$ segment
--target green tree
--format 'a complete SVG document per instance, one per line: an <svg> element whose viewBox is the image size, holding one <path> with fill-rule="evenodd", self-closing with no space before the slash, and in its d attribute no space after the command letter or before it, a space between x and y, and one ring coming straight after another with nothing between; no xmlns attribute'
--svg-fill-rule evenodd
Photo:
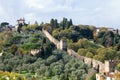
<svg viewBox="0 0 120 80"><path fill-rule="evenodd" d="M72 19L71 18L69 22L69 27L74 25L73 24Z"/></svg>
<svg viewBox="0 0 120 80"><path fill-rule="evenodd" d="M51 19L50 22L50 27L51 25L54 29L54 19Z"/></svg>
<svg viewBox="0 0 120 80"><path fill-rule="evenodd" d="M54 22L55 28L58 28L59 26L57 19L55 19Z"/></svg>
<svg viewBox="0 0 120 80"><path fill-rule="evenodd" d="M2 22L0 25L0 27L5 27L6 26L10 24L7 22Z"/></svg>
<svg viewBox="0 0 120 80"><path fill-rule="evenodd" d="M86 53L89 51L86 49L81 49L83 48L79 49L77 53L82 56L86 56Z"/></svg>
<svg viewBox="0 0 120 80"><path fill-rule="evenodd" d="M39 25L37 21L35 21L35 22L32 26L31 24L31 28L36 30L37 28L38 30Z"/></svg>
<svg viewBox="0 0 120 80"><path fill-rule="evenodd" d="M62 28L63 29L67 28L69 25L67 18L64 17L62 21L61 20L60 25Z"/></svg>
<svg viewBox="0 0 120 80"><path fill-rule="evenodd" d="M58 19L51 19L50 22L51 27L54 29L55 29L59 27L57 20Z"/></svg>
<svg viewBox="0 0 120 80"><path fill-rule="evenodd" d="M16 50L17 52L17 47L14 43L12 46L11 44L10 50L9 48L10 53L15 54Z"/></svg>
<svg viewBox="0 0 120 80"><path fill-rule="evenodd" d="M110 60L114 59L116 55L116 51L111 49L101 48L100 47L97 51L98 54L95 56L93 57L96 58L96 59L101 61L104 62L104 60Z"/></svg>
<svg viewBox="0 0 120 80"><path fill-rule="evenodd" d="M103 40L105 40L105 44L103 44L107 47L113 46L114 44L114 33L111 31L109 31L105 33L103 37Z"/></svg>
<svg viewBox="0 0 120 80"><path fill-rule="evenodd" d="M90 52L87 52L86 55L86 57L92 58L93 56L94 55Z"/></svg>

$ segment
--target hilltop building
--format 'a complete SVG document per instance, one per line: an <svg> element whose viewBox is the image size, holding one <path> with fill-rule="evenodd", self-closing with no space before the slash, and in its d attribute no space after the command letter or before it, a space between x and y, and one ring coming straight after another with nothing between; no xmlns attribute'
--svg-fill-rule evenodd
<svg viewBox="0 0 120 80"><path fill-rule="evenodd" d="M106 27L107 31L111 31L115 34L116 34L120 35L120 30L112 28L107 28ZM98 27L96 27L94 33L94 35L98 35L98 34L102 28Z"/></svg>
<svg viewBox="0 0 120 80"><path fill-rule="evenodd" d="M20 18L22 19L17 20L18 24L26 25L25 24L25 19L23 18L24 19Z"/></svg>
<svg viewBox="0 0 120 80"><path fill-rule="evenodd" d="M115 77L116 77L115 74L119 72L119 71L115 69L115 64L113 64L117 62L113 60L106 60L105 63L106 64L102 67L104 67L104 71L102 72L97 73L96 76L96 80L116 80Z"/></svg>
<svg viewBox="0 0 120 80"><path fill-rule="evenodd" d="M21 27L25 25L26 25L25 20L24 18L19 18L21 19L17 20L17 23L15 27L15 29L17 32L20 28ZM19 30L19 32L20 32L20 31Z"/></svg>

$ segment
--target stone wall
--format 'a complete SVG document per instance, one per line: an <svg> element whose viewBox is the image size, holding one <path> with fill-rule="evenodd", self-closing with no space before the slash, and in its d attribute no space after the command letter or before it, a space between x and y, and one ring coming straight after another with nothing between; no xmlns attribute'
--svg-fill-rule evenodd
<svg viewBox="0 0 120 80"><path fill-rule="evenodd" d="M99 61L95 60L91 58L86 58L88 57L81 56L73 50L71 49L67 49L68 54L78 59L79 60L83 61L83 62L89 66L94 68L95 69L100 72L104 72L105 70L105 64Z"/></svg>
<svg viewBox="0 0 120 80"><path fill-rule="evenodd" d="M59 43L59 41L54 38L54 37L50 35L50 33L43 29L42 31L48 39L52 42L57 46Z"/></svg>
<svg viewBox="0 0 120 80"><path fill-rule="evenodd" d="M84 57L79 55L73 50L71 49L67 49L68 54L82 61L84 61Z"/></svg>
<svg viewBox="0 0 120 80"><path fill-rule="evenodd" d="M81 56L73 50L71 49L67 49L68 54L76 58L77 58L77 59L82 61L89 66L93 67L96 71L101 72L105 72L105 68L107 68L104 63L101 62L93 59L92 58L88 58L83 56ZM43 30L43 32L49 40L55 44L59 50L60 48L61 50L60 46L61 46L60 42L53 37L45 30ZM108 68L110 68L109 66ZM109 63L110 65L110 62Z"/></svg>
<svg viewBox="0 0 120 80"><path fill-rule="evenodd" d="M56 45L57 49L61 49L62 51L62 49L66 50L67 48L66 42L63 40L59 41L52 36L48 31L43 29L42 31L48 39Z"/></svg>

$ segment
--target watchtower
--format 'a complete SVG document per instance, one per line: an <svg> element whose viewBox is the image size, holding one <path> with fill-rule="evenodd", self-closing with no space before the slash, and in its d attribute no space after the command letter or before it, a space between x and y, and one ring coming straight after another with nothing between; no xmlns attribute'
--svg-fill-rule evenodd
<svg viewBox="0 0 120 80"><path fill-rule="evenodd" d="M109 72L107 73L112 72L114 71L114 64L112 60L106 60L105 63L105 72Z"/></svg>
<svg viewBox="0 0 120 80"><path fill-rule="evenodd" d="M20 24L24 25L25 23L25 19L23 18L24 19L20 18L22 19L17 20L18 24Z"/></svg>
<svg viewBox="0 0 120 80"><path fill-rule="evenodd" d="M67 52L67 40L65 39L61 39L60 42L59 48L62 50L66 50Z"/></svg>

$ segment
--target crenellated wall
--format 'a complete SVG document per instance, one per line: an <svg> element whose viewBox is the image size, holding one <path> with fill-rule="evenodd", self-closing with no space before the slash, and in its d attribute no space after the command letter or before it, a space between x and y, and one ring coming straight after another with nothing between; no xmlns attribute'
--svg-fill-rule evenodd
<svg viewBox="0 0 120 80"><path fill-rule="evenodd" d="M91 58L86 58L88 57L81 56L73 50L71 49L67 49L68 54L78 59L79 60L83 61L83 62L89 66L93 67L96 71L101 72L105 72L106 70L105 69L112 71L111 69L114 69L111 67L114 67L110 65L114 65L110 63L112 62L108 61L106 63L108 64L106 65L103 63L99 61L95 60ZM60 47L64 44L60 42L53 37L50 33L45 30L42 30L42 31L50 41L54 43L57 47L57 49L64 49L62 48ZM108 67L108 65L109 65L109 66Z"/></svg>

